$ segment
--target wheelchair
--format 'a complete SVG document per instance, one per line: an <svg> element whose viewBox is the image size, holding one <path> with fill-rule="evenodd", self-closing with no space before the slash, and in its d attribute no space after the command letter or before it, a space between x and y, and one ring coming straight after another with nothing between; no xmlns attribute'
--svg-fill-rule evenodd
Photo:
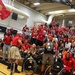
<svg viewBox="0 0 75 75"><path fill-rule="evenodd" d="M35 73L38 74L40 73L42 64L42 61L43 51L44 53L43 49L39 49L41 50L37 50L36 53L33 57L37 64L37 69Z"/></svg>
<svg viewBox="0 0 75 75"><path fill-rule="evenodd" d="M54 62L52 66L48 66L45 71L44 75L58 75L58 73L62 70L63 66L63 64L61 58L59 58L58 56L54 58ZM60 74L59 73L59 75L60 75Z"/></svg>
<svg viewBox="0 0 75 75"><path fill-rule="evenodd" d="M23 67L23 71L25 74L26 75L33 75L35 72L37 68L37 66L36 62L31 55L27 57L26 60L25 62L24 60Z"/></svg>
<svg viewBox="0 0 75 75"><path fill-rule="evenodd" d="M11 64L10 75L14 75L15 67L15 62L14 60Z"/></svg>
<svg viewBox="0 0 75 75"><path fill-rule="evenodd" d="M35 60L37 64L38 65L42 64L42 59L44 50L43 49L39 49L41 50L36 51L36 55L32 57L35 59Z"/></svg>
<svg viewBox="0 0 75 75"><path fill-rule="evenodd" d="M64 68L56 75L75 75L75 74L72 73L75 71L71 70L71 72L68 72L64 73L64 70L67 70Z"/></svg>

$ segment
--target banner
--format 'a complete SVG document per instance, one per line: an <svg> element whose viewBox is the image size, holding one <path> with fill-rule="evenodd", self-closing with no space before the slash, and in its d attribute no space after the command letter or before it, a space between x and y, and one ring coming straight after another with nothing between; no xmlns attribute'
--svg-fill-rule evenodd
<svg viewBox="0 0 75 75"><path fill-rule="evenodd" d="M8 10L7 10L2 1L3 0L0 0L0 17L3 21L4 20L12 13Z"/></svg>

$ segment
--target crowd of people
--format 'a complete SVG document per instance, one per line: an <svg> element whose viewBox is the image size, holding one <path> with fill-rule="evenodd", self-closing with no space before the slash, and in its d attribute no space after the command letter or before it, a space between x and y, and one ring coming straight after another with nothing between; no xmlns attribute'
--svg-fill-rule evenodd
<svg viewBox="0 0 75 75"><path fill-rule="evenodd" d="M42 63L40 75L44 75L43 74L45 70L45 67L47 59L49 59L50 63L51 67L52 66L54 62L54 58L53 57L56 53L57 52L61 53L62 57L61 59L66 70L67 71L64 71L62 75L66 75L72 71L73 70L75 70L75 29L74 25L73 27L62 27L62 25L54 24L53 23L51 24L48 26L47 26L44 24L43 24L36 26L34 25L31 29L25 25L22 30L22 33L18 33L17 31L17 34L13 35L13 33L14 29L10 28L12 29L7 29L5 34L4 35L3 44L4 42L3 49L3 60L5 60L6 54L8 51L8 60L9 62L8 69L10 69L11 63L14 59L16 64L15 67L15 72L19 73L21 72L17 69L18 65L18 59L21 59L22 55L20 53L21 50L22 54L25 53L32 54L32 56L35 56L38 50L43 49L44 49L44 52L42 52ZM23 56L24 58L26 57L24 56Z"/></svg>

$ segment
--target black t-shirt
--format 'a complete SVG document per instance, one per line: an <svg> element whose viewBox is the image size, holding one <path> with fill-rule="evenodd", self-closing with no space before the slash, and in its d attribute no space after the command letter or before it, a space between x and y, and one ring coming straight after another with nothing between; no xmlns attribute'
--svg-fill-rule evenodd
<svg viewBox="0 0 75 75"><path fill-rule="evenodd" d="M44 49L45 49L44 52L45 54L49 54L49 53L53 54L54 53L53 49L53 45L52 41L49 41Z"/></svg>

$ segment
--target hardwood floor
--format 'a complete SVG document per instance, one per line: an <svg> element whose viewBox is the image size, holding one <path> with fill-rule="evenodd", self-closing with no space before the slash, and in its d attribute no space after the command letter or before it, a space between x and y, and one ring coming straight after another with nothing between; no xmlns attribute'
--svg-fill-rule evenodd
<svg viewBox="0 0 75 75"><path fill-rule="evenodd" d="M0 71L0 75L5 75L1 73L2 72L6 74L6 75L10 75L10 70L8 70L6 65L0 63ZM14 75L25 75L23 72L21 73L14 73ZM21 67L19 65L18 69L21 71ZM33 74L36 75L38 74Z"/></svg>
<svg viewBox="0 0 75 75"><path fill-rule="evenodd" d="M7 74L5 75L10 75L10 70L7 69L7 66L1 63L0 64L0 75L4 75ZM25 73L23 72L19 73L14 73L14 75L25 75ZM0 53L0 57L1 59L3 55L1 54L3 54L1 50ZM18 67L19 71L21 71L21 66ZM37 75L39 74L35 74L33 75ZM21 60L20 60L21 62L23 61ZM2 72L2 73L1 74L1 72ZM4 73L5 74L3 74L3 73Z"/></svg>

